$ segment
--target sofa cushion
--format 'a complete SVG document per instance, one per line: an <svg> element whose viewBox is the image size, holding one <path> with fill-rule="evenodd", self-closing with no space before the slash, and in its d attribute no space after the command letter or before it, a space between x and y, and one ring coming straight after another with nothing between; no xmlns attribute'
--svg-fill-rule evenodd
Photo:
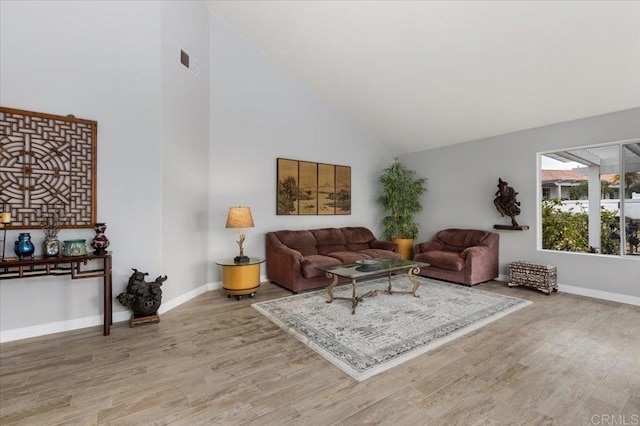
<svg viewBox="0 0 640 426"><path fill-rule="evenodd" d="M365 250L361 250L357 251L372 258L395 258L399 259L403 257L397 252L392 252L388 250L380 249L366 249Z"/></svg>
<svg viewBox="0 0 640 426"><path fill-rule="evenodd" d="M346 227L342 229L346 242L348 251L357 251L365 249L370 248L370 241L375 240L375 237L372 232L368 229L364 227Z"/></svg>
<svg viewBox="0 0 640 426"><path fill-rule="evenodd" d="M369 259L372 257L360 252L342 251L338 252L329 253L327 256L333 257L340 261L340 263L354 263L358 260Z"/></svg>
<svg viewBox="0 0 640 426"><path fill-rule="evenodd" d="M429 263L432 266L443 269L455 271L460 271L464 269L465 264L465 260L455 252L437 251L432 251L421 253L416 255L414 260L421 262Z"/></svg>
<svg viewBox="0 0 640 426"><path fill-rule="evenodd" d="M274 231L274 234L279 238L282 243L288 247L298 251L304 256L318 254L316 238L314 236L310 231L306 230L293 231L287 230Z"/></svg>
<svg viewBox="0 0 640 426"><path fill-rule="evenodd" d="M445 229L439 232L436 236L436 240L441 241L444 245L444 250L460 252L465 249L472 246L480 245L491 233L487 231L477 230Z"/></svg>
<svg viewBox="0 0 640 426"><path fill-rule="evenodd" d="M361 243L353 244L347 243L346 246L347 250L356 252L366 250L370 248L369 244L367 243Z"/></svg>
<svg viewBox="0 0 640 426"><path fill-rule="evenodd" d="M316 266L327 267L340 265L342 263L337 259L332 257L321 255L309 255L304 257L301 267L301 273L303 277L308 278L312 278L325 275L324 272L315 268Z"/></svg>
<svg viewBox="0 0 640 426"><path fill-rule="evenodd" d="M327 255L335 252L346 251L346 243L344 235L340 229L334 228L325 228L321 229L315 229L310 231L317 241L317 254Z"/></svg>

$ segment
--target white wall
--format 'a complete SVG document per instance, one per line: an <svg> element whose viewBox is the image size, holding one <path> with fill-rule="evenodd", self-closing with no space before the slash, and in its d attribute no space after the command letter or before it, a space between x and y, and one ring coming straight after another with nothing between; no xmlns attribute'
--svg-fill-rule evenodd
<svg viewBox="0 0 640 426"><path fill-rule="evenodd" d="M380 235L381 212L374 202L380 192L376 183L380 170L392 161L391 152L381 147L379 141L330 108L316 94L209 12L201 2L98 2L54 1L31 2L1 1L0 6L0 102L3 106L98 120L98 220L106 222L114 256L114 296L124 290L131 267L170 277L163 287L163 302L178 299L195 289L222 278L213 260L237 255L236 231L223 228L229 206L250 205L257 227L247 230L246 254L264 257L264 234L271 230L364 224ZM536 251L536 152L634 138L640 134L640 108L402 156L401 160L429 179L424 212L419 216L421 241L430 238L437 230L451 226L491 229L495 223L504 223L492 203L498 177L505 179L519 192L524 212L517 219L533 228L527 232L501 231L501 273L506 275L509 262L522 259L556 264L562 284L640 297L638 260ZM101 281L48 277L0 282L0 332L89 318L101 323ZM348 216L276 216L276 161L278 157L351 166L352 175L352 214ZM178 45L200 61L198 78L174 61ZM92 230L64 230L61 239L92 238ZM32 234L36 243L44 239L37 229ZM124 309L114 301L114 311L125 314ZM12 242L17 233L9 233Z"/></svg>
<svg viewBox="0 0 640 426"><path fill-rule="evenodd" d="M210 208L210 259L228 258L237 255L237 231L224 228L228 207L242 205L251 207L256 228L246 229L245 254L264 257L264 234L272 230L357 225L368 226L376 235L381 235L381 214L375 202L379 192L376 180L381 170L392 161L391 151L381 147L377 139L367 134L342 115L329 108L319 96L214 15L211 21L211 93ZM350 166L352 175L352 214L347 216L276 216L276 164L277 157ZM219 282L221 272L214 265L211 280Z"/></svg>
<svg viewBox="0 0 640 426"><path fill-rule="evenodd" d="M106 234L111 241L109 249L114 252L113 275L114 295L124 290L131 266L152 273L161 270L161 193L162 189L160 65L160 2L1 1L0 6L0 102L1 106L62 115L71 114L98 122L97 218L108 225ZM101 279L70 280L66 278L47 277L4 281L0 282L0 331L84 319L100 324L102 312ZM88 230L62 230L60 239L93 238L94 232ZM39 254L43 234L34 229L32 236ZM8 253L16 234L11 231L8 235ZM124 310L114 301L114 311Z"/></svg>
<svg viewBox="0 0 640 426"><path fill-rule="evenodd" d="M199 287L207 282L208 261L208 193L209 165L209 10L203 2L185 1L162 1L162 78L162 193L162 267L156 274L166 274L169 278L163 286L163 300L171 300ZM198 61L198 75L195 74L180 63L180 48L189 53L191 64Z"/></svg>
<svg viewBox="0 0 640 426"><path fill-rule="evenodd" d="M132 267L151 273L150 279L161 274L170 276L163 286L163 309L222 279L214 260L237 255L236 231L223 228L229 206L250 204L257 227L247 230L246 253L264 257L264 234L270 230L364 224L379 234L381 216L375 203L379 188L374 184L380 170L391 162L391 152L381 149L377 140L328 107L321 98L212 15L201 1L132 2L100 1L0 1L0 102L2 106L96 120L98 124L98 220L106 222L114 256L113 295L123 292ZM101 280L45 277L0 282L0 341L27 336L101 324L102 303ZM352 215L289 217L275 215L276 157L352 166ZM179 46L200 62L197 77L176 61ZM60 239L93 238L93 230L64 230ZM113 300L115 319L128 317L126 310ZM33 230L33 240L38 245L43 239L40 230ZM9 232L8 242L15 240L17 233Z"/></svg>
<svg viewBox="0 0 640 426"><path fill-rule="evenodd" d="M522 210L516 220L522 225L530 225L528 231L498 231L500 235L500 274L508 274L508 264L513 261L526 260L556 265L558 269L558 283L570 286L635 297L640 297L640 259L545 251L537 250L537 152L632 139L640 136L640 107L619 112L532 129L451 146L428 150L399 157L403 162L428 178L428 192L423 196L424 210L417 219L421 225L419 241L430 239L438 230L451 227L474 228L492 230L494 224L510 224L509 218L501 218L493 204L498 178L505 180L517 191Z"/></svg>

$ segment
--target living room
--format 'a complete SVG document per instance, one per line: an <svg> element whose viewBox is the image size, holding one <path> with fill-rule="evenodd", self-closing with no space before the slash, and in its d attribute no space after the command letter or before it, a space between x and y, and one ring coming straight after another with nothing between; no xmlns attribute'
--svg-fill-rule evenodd
<svg viewBox="0 0 640 426"><path fill-rule="evenodd" d="M98 219L107 223L113 258L114 295L124 290L132 268L169 277L163 287L164 313L201 294L221 287L221 270L213 261L236 253L236 232L223 226L230 206L251 206L255 227L246 230L245 252L264 257L264 235L272 230L341 226L366 226L380 236L382 213L376 203L378 174L396 157L429 181L423 200L424 210L418 217L421 242L447 227L490 229L501 220L492 203L499 176L517 189L523 209L518 221L531 227L527 232L500 232L500 274L505 277L511 262L523 259L557 266L560 291L637 305L640 296L638 259L542 251L538 249L537 218L537 152L634 139L640 134L640 106L637 102L638 87L627 87L637 103L601 112L598 92L591 93L594 113L567 121L545 116L546 125L434 148L401 153L330 105L313 90L210 11L204 2L30 2L0 1L0 106L89 119L98 121ZM102 294L98 280L49 279L7 280L0 284L0 342L99 325ZM350 166L352 174L352 214L333 216L276 216L276 161L277 157ZM91 229L61 231L65 238L92 238ZM180 48L188 52L197 69L187 69L178 62ZM130 313L114 302L114 321L127 321ZM14 241L18 233L9 230L6 241ZM473 125L451 119L455 126ZM557 94L549 94L550 105Z"/></svg>

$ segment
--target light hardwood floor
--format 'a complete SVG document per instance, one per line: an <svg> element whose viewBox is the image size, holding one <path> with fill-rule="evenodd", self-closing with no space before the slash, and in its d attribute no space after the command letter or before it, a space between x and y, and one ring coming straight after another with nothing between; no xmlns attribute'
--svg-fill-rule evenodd
<svg viewBox="0 0 640 426"><path fill-rule="evenodd" d="M549 296L525 288L507 288L504 283L492 282L475 287L531 300L535 303L439 348L364 381L358 383L249 307L252 302L286 296L291 293L266 282L254 299L230 300L219 290L208 292L162 315L161 323L129 328L127 323L114 324L110 337L103 337L98 327L0 345L0 424L149 425L330 425L371 424L406 425L577 425L640 424L640 307L560 293Z"/></svg>

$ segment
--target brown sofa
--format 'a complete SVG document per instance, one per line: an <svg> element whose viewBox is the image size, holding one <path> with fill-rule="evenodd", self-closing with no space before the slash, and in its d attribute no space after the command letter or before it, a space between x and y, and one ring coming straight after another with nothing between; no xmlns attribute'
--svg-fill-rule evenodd
<svg viewBox="0 0 640 426"><path fill-rule="evenodd" d="M369 229L362 227L346 227L342 228L328 228L305 230L283 230L266 233L266 264L267 276L270 281L296 293L300 291L327 286L331 282L322 271L315 269L314 265L329 266L354 262L358 260L376 258L398 258L402 257L397 253L397 245L391 242L377 240Z"/></svg>
<svg viewBox="0 0 640 426"><path fill-rule="evenodd" d="M414 260L431 264L428 268L421 268L420 275L433 278L456 282L470 286L494 279L498 277L499 259L499 234L487 231L468 229L447 229L438 232L432 241L417 244L414 249Z"/></svg>

